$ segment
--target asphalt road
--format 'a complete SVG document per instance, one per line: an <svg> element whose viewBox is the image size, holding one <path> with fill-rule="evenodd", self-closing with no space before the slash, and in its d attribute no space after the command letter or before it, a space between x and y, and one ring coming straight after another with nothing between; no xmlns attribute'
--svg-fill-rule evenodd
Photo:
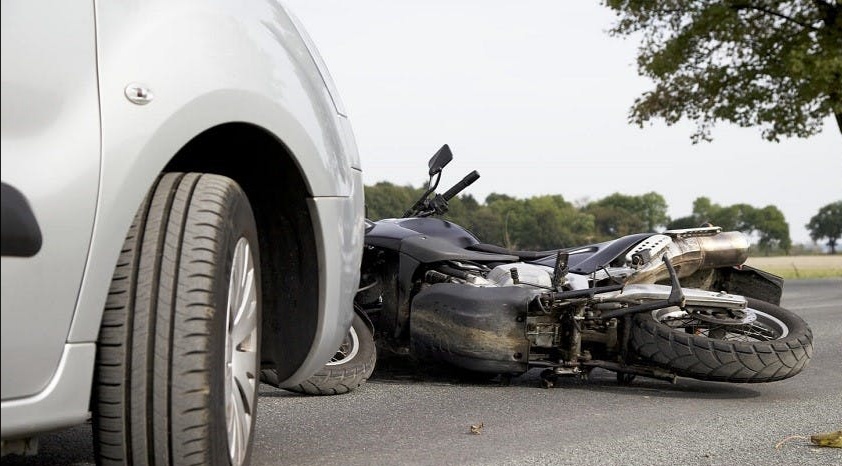
<svg viewBox="0 0 842 466"><path fill-rule="evenodd" d="M612 373L596 370L588 381L564 380L554 389L539 389L538 371L532 371L504 386L497 384L463 384L443 375L422 378L398 371L381 372L354 393L335 397L308 397L264 387L258 415L257 439L251 463L258 465L483 464L674 465L842 465L842 449L816 448L803 439L794 439L775 450L776 443L788 437L842 429L842 279L791 281L785 287L783 305L804 317L813 330L815 350L810 366L797 377L776 383L736 385L680 379L676 384L639 378L630 386L618 386ZM42 438L40 455L32 458L5 457L2 464L37 465L93 465L90 426L81 426ZM481 435L469 434L470 425L483 423Z"/></svg>

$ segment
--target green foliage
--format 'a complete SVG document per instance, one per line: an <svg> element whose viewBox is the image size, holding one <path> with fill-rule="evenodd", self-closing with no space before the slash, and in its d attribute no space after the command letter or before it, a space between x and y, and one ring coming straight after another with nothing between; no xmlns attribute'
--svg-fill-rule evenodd
<svg viewBox="0 0 842 466"><path fill-rule="evenodd" d="M752 206L745 204L737 204L729 206L722 206L712 203L708 197L699 197L694 201L693 208L693 213L697 220L701 220L695 225L697 226L705 222L720 226L725 230L735 230L749 232L753 229L749 218L753 215L754 209Z"/></svg>
<svg viewBox="0 0 842 466"><path fill-rule="evenodd" d="M638 196L632 196L615 193L585 206L584 211L594 216L596 231L599 240L605 240L625 235L646 231L654 231L659 227L664 226L669 220L667 213L667 203L661 195L653 192Z"/></svg>
<svg viewBox="0 0 842 466"><path fill-rule="evenodd" d="M827 244L830 248L832 254L836 254L836 246L839 239L842 238L842 201L837 201L822 207L816 215L812 217L806 227L810 232L811 238L816 241L827 238Z"/></svg>
<svg viewBox="0 0 842 466"><path fill-rule="evenodd" d="M372 186L365 186L364 191L366 203L366 216L373 219L394 218L400 218L406 210L410 208L413 204L423 193L423 189L409 186L398 186L388 182L380 182Z"/></svg>
<svg viewBox="0 0 842 466"><path fill-rule="evenodd" d="M637 63L640 74L653 80L656 87L637 98L631 110L630 121L640 125L654 118L662 118L670 126L685 117L696 122L697 128L691 138L695 142L711 139L710 130L717 121L728 121L744 127L759 126L767 140L777 141L782 136L807 137L821 132L823 119L829 115L834 115L842 133L842 3L838 0L798 0L780 1L758 0L605 0L605 4L617 13L619 20L611 31L613 35L641 37Z"/></svg>
<svg viewBox="0 0 842 466"><path fill-rule="evenodd" d="M506 195L492 194L487 197L487 203L472 212L472 216L466 219L458 218L452 210L446 217L458 224L465 225L486 242L503 245L513 249L540 250L571 246L585 242L590 238L593 228L592 218L581 212L559 195L534 197L527 199L517 199Z"/></svg>
<svg viewBox="0 0 842 466"><path fill-rule="evenodd" d="M775 248L781 249L788 253L791 246L791 240L789 234L789 227L782 212L777 207L769 205L759 209L755 209L748 214L748 223L752 229L759 236L758 247L761 251L769 251Z"/></svg>
<svg viewBox="0 0 842 466"><path fill-rule="evenodd" d="M570 203L566 201L559 195L533 197L526 200L518 201L519 205L511 223L512 232L510 238L513 246L519 249L532 250L539 250L573 246L585 242L587 235L592 229L592 222Z"/></svg>
<svg viewBox="0 0 842 466"><path fill-rule="evenodd" d="M452 199L449 203L449 210L445 218L470 230L484 242L502 245L514 249L544 250L595 242L594 216L579 209L559 195L539 196L527 199L519 199L503 194L488 195L484 204L480 204L469 194ZM397 186L387 182L365 187L367 216L372 219L400 217L424 190L407 186Z"/></svg>
<svg viewBox="0 0 842 466"><path fill-rule="evenodd" d="M492 193L482 205L470 194L451 199L445 218L472 231L483 242L501 245L511 249L544 250L588 244L613 239L624 235L658 230L665 226L672 229L697 227L707 222L720 226L725 230L736 230L755 235L758 239L756 247L763 254L780 251L787 252L791 247L788 225L782 213L774 206L756 208L746 204L723 206L713 203L706 197L699 197L694 202L692 215L670 221L667 215L668 205L660 194L652 192L635 196L616 193L578 207L558 195L547 195L521 199L504 194ZM374 220L399 217L423 194L423 189L382 182L365 187L367 216ZM820 218L836 219L835 239L839 237L842 205L841 201L824 208L820 213L829 210Z"/></svg>
<svg viewBox="0 0 842 466"><path fill-rule="evenodd" d="M777 207L770 205L759 209L747 204L736 204L729 206L723 206L712 203L708 197L699 197L693 202L693 215L679 218L669 223L668 228L675 229L696 227L706 223L722 227L724 231L734 230L757 235L758 239L757 248L763 253L767 254L773 251L780 250L787 254L792 245L789 233L789 227L782 212Z"/></svg>

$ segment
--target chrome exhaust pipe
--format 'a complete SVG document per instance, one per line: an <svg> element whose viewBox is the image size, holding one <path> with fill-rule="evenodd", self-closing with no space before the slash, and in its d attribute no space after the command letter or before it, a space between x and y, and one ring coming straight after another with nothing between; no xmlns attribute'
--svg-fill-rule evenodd
<svg viewBox="0 0 842 466"><path fill-rule="evenodd" d="M669 278L669 273L662 258L665 253L670 259L679 278L687 277L701 270L742 265L747 258L749 245L747 237L742 232L715 232L705 229L697 230L679 230L672 232L668 231L664 233L658 251L644 251L632 254L632 267L639 269L626 280L626 284L655 283Z"/></svg>

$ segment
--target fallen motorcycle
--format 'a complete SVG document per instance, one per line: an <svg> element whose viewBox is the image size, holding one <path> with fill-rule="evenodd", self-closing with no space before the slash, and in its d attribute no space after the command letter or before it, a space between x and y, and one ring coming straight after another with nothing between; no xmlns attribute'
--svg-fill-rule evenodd
<svg viewBox="0 0 842 466"><path fill-rule="evenodd" d="M354 302L358 314L337 356L320 372L294 390L314 394L343 393L354 389L370 375L375 363L375 343L383 351L447 363L466 373L517 375L535 367L544 368L542 379L548 387L561 375L586 376L596 367L616 372L620 383L641 376L674 381L677 376L713 381L747 383L778 381L796 375L808 364L812 354L812 333L803 319L779 306L783 279L744 265L749 247L745 235L711 226L626 236L608 242L551 251L515 251L483 243L467 230L451 222L431 217L447 212L448 201L479 178L476 170L443 194L434 194L443 170L453 157L446 144L429 160L429 187L402 218L367 221L360 287Z"/></svg>

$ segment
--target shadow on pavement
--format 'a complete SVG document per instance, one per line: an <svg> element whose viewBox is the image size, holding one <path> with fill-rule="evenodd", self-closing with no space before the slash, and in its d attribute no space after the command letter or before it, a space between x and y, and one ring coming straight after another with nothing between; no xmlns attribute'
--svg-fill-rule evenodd
<svg viewBox="0 0 842 466"><path fill-rule="evenodd" d="M587 379L576 377L559 377L552 388L544 388L541 379L541 369L533 369L519 376L508 379L502 376L471 372L439 364L435 365L397 359L378 360L377 366L368 383L410 383L459 386L516 387L539 390L595 390L623 395L638 396L642 395L669 398L724 399L746 399L761 396L760 392L750 388L745 384L733 384L701 381L685 378L678 378L675 384L664 381L637 376L630 384L621 384L617 382L616 374L607 370L595 369L590 373Z"/></svg>

